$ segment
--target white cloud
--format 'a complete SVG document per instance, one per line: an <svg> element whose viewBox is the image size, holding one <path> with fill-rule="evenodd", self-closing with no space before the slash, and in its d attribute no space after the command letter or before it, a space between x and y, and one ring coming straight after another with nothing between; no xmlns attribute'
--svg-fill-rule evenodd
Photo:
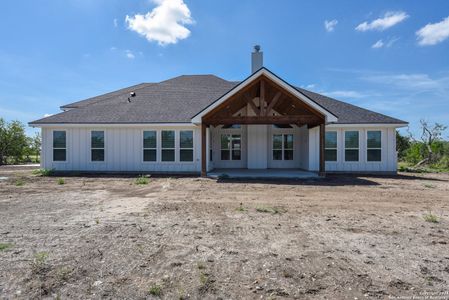
<svg viewBox="0 0 449 300"><path fill-rule="evenodd" d="M132 59L136 58L135 57L135 56L131 50L125 50L125 54L127 58Z"/></svg>
<svg viewBox="0 0 449 300"><path fill-rule="evenodd" d="M191 16L191 12L183 0L152 0L158 5L151 11L144 15L140 14L137 14L131 17L127 15L125 19L128 25L128 29L136 32L143 36L150 42L156 42L160 45L175 44L180 40L187 38L190 34L190 30L183 25L192 24L194 21Z"/></svg>
<svg viewBox="0 0 449 300"><path fill-rule="evenodd" d="M113 20L114 27L117 28L118 26L118 21L115 17Z"/></svg>
<svg viewBox="0 0 449 300"><path fill-rule="evenodd" d="M376 43L372 45L372 48L376 49L384 47L384 48L388 48L392 46L399 38L392 38L386 42L385 43L382 39L377 41Z"/></svg>
<svg viewBox="0 0 449 300"><path fill-rule="evenodd" d="M52 116L54 114L47 114L49 113L45 114L44 115L45 118L48 117Z"/></svg>
<svg viewBox="0 0 449 300"><path fill-rule="evenodd" d="M449 77L432 78L428 74L416 73L410 74L389 74L377 75L365 76L360 79L362 79L370 82L382 84L392 87L412 92L422 92L443 93L447 95L449 91Z"/></svg>
<svg viewBox="0 0 449 300"><path fill-rule="evenodd" d="M327 32L331 32L334 31L335 28L338 23L339 22L335 19L330 21L326 20L325 19L324 25Z"/></svg>
<svg viewBox="0 0 449 300"><path fill-rule="evenodd" d="M375 30L382 31L391 27L403 21L409 17L409 15L408 15L404 12L398 11L400 12L386 12L384 16L373 21L368 23L366 21L358 25L355 29L358 31L362 31Z"/></svg>
<svg viewBox="0 0 449 300"><path fill-rule="evenodd" d="M372 45L372 48L378 49L376 48L381 48L385 45L384 44L382 40L378 40L375 44Z"/></svg>
<svg viewBox="0 0 449 300"><path fill-rule="evenodd" d="M343 98L361 98L369 96L367 95L356 91L350 90L338 90L336 91L324 92L320 92L323 94L330 97Z"/></svg>
<svg viewBox="0 0 449 300"><path fill-rule="evenodd" d="M428 24L417 31L416 33L419 45L425 46L438 44L443 41L449 37L449 16L442 21L438 23Z"/></svg>

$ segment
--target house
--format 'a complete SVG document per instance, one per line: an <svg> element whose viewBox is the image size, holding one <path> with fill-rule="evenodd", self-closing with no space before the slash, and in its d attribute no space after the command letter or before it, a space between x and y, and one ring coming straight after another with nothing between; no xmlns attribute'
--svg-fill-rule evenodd
<svg viewBox="0 0 449 300"><path fill-rule="evenodd" d="M263 66L261 48L256 46L252 56L252 74L241 82L228 81L213 75L198 75L180 76L157 83L143 83L99 96L62 106L63 112L29 123L42 129L42 168L66 171L111 172L139 172L196 173L205 176L214 169L254 169L261 170L288 169L312 171L322 175L326 172L344 172L395 173L397 166L396 139L396 128L406 126L406 122L334 99L291 85Z"/></svg>

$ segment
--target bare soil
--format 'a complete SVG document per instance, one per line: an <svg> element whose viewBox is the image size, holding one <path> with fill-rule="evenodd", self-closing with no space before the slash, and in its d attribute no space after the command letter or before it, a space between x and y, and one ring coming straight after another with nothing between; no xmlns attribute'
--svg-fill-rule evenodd
<svg viewBox="0 0 449 300"><path fill-rule="evenodd" d="M137 185L134 177L114 176L64 177L64 184L58 184L59 177L43 177L32 175L30 167L0 167L0 185L0 298L123 299L340 299L393 299L397 297L422 297L430 295L439 299L449 299L449 174L401 174L395 177L329 176L325 179L305 181L240 181L166 177L150 178L148 185ZM437 217L437 223L426 221L424 216L430 212Z"/></svg>

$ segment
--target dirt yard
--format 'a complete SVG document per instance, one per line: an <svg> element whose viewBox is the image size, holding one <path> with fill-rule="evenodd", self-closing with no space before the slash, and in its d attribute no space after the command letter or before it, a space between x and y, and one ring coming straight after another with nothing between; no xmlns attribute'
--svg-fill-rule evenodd
<svg viewBox="0 0 449 300"><path fill-rule="evenodd" d="M33 175L30 168L0 167L0 186L0 298L121 299L369 299L398 299L413 296L417 299L445 299L449 298L449 174L402 174L397 177L364 177L330 176L324 180L281 182L236 181L193 178L150 178L149 184L137 185L135 177L62 177L42 177Z"/></svg>

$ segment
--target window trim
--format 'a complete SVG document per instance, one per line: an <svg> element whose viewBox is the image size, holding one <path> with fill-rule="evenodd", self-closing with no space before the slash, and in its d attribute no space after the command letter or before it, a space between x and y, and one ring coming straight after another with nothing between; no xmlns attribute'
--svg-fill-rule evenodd
<svg viewBox="0 0 449 300"><path fill-rule="evenodd" d="M159 131L154 129L143 129L141 132L141 148L142 150L141 155L141 159L142 163L147 164L154 164L159 162L159 157L160 159L158 144L159 146ZM144 141L144 132L146 132L147 131L154 131L156 134L156 148L145 148ZM156 160L154 161L145 161L144 158L144 150L156 150Z"/></svg>
<svg viewBox="0 0 449 300"><path fill-rule="evenodd" d="M52 129L51 131L52 153L52 162L61 164L64 163L68 163L68 135L67 130L63 129ZM65 148L54 148L54 132L57 131L65 132L66 138L66 143ZM54 158L54 149L65 149L66 153L65 160L63 161L55 161Z"/></svg>
<svg viewBox="0 0 449 300"><path fill-rule="evenodd" d="M178 136L179 130L173 129L161 129L160 132L160 145L159 149L160 155L160 159L158 162L163 164L167 164L179 163L179 159L177 159L176 151L177 149L176 145L177 145ZM162 134L165 131L173 131L174 133L174 147L172 148L163 148L162 137L163 139ZM163 155L162 154L163 150L173 150L174 152L174 160L169 161L165 161L161 158L163 158Z"/></svg>
<svg viewBox="0 0 449 300"><path fill-rule="evenodd" d="M271 160L275 162L281 162L287 161L285 162L293 161L295 160L294 153L295 153L294 149L295 147L294 142L295 138L294 137L294 133L272 133L271 154ZM280 135L282 140L282 144L281 149L276 149L273 146L274 140L274 136L276 135ZM292 137L292 141L293 143L292 148L285 148L285 140L286 139L283 137L287 135L291 135ZM284 151L287 150L291 150L293 154L293 159L289 160L287 160L285 159L285 155ZM277 151L281 150L282 154L282 159L280 160L275 160L274 157L274 152L275 150Z"/></svg>
<svg viewBox="0 0 449 300"><path fill-rule="evenodd" d="M95 129L91 129L90 132L90 140L89 138L90 144L89 142L90 148L90 163L105 163L106 161L106 150L105 152L106 144L106 132L105 130ZM93 131L98 131L103 132L104 143L103 148L93 148L92 145L92 132L95 132ZM104 159L101 161L93 161L92 158L92 150L103 150L104 152Z"/></svg>
<svg viewBox="0 0 449 300"><path fill-rule="evenodd" d="M343 141L343 158L345 163L355 163L357 164L361 162L360 151L360 145L361 141L360 136L360 130L356 129L346 129L348 130L344 130ZM346 148L346 132L358 132L358 148ZM358 160L356 161L347 161L346 158L346 150L358 150Z"/></svg>
<svg viewBox="0 0 449 300"><path fill-rule="evenodd" d="M242 157L243 153L242 148L242 136L241 132L235 133L229 132L231 133L225 133L221 132L220 135L220 161L226 162L229 161L242 161ZM233 138L232 137L233 135L237 135L240 136L240 148L237 150L240 150L240 159L232 159L232 151L235 150L232 145ZM223 149L222 147L221 140L222 135L230 136L229 137L229 146L227 149ZM229 151L229 159L227 160L223 160L221 154L223 150Z"/></svg>
<svg viewBox="0 0 449 300"><path fill-rule="evenodd" d="M336 134L336 147L334 148L327 148L326 145L326 140L325 143L325 151L328 150L336 150L336 160L334 161L329 161L325 160L325 163L339 163L339 148L338 150L339 142L339 134L338 130L329 130L325 131L325 134L329 132L335 132Z"/></svg>
<svg viewBox="0 0 449 300"><path fill-rule="evenodd" d="M188 163L186 164L191 164L195 162L195 134L194 130L190 129L179 129L177 135L175 132L175 149L176 147L176 136L178 136L179 137L177 142L178 146L177 153L178 151L178 161L176 162L183 164ZM181 132L183 131L188 131L192 132L192 148L181 148ZM192 160L190 161L181 161L181 150L192 150ZM175 154L175 161L176 159L176 152Z"/></svg>
<svg viewBox="0 0 449 300"><path fill-rule="evenodd" d="M383 163L383 159L382 155L383 151L382 146L382 139L383 135L382 130L378 129L379 130L366 130L366 151L365 162L368 163L375 163L373 164ZM369 148L368 145L368 132L380 132L380 141L381 143L380 148ZM381 155L380 156L380 160L378 161L369 161L368 158L368 150L380 150Z"/></svg>

